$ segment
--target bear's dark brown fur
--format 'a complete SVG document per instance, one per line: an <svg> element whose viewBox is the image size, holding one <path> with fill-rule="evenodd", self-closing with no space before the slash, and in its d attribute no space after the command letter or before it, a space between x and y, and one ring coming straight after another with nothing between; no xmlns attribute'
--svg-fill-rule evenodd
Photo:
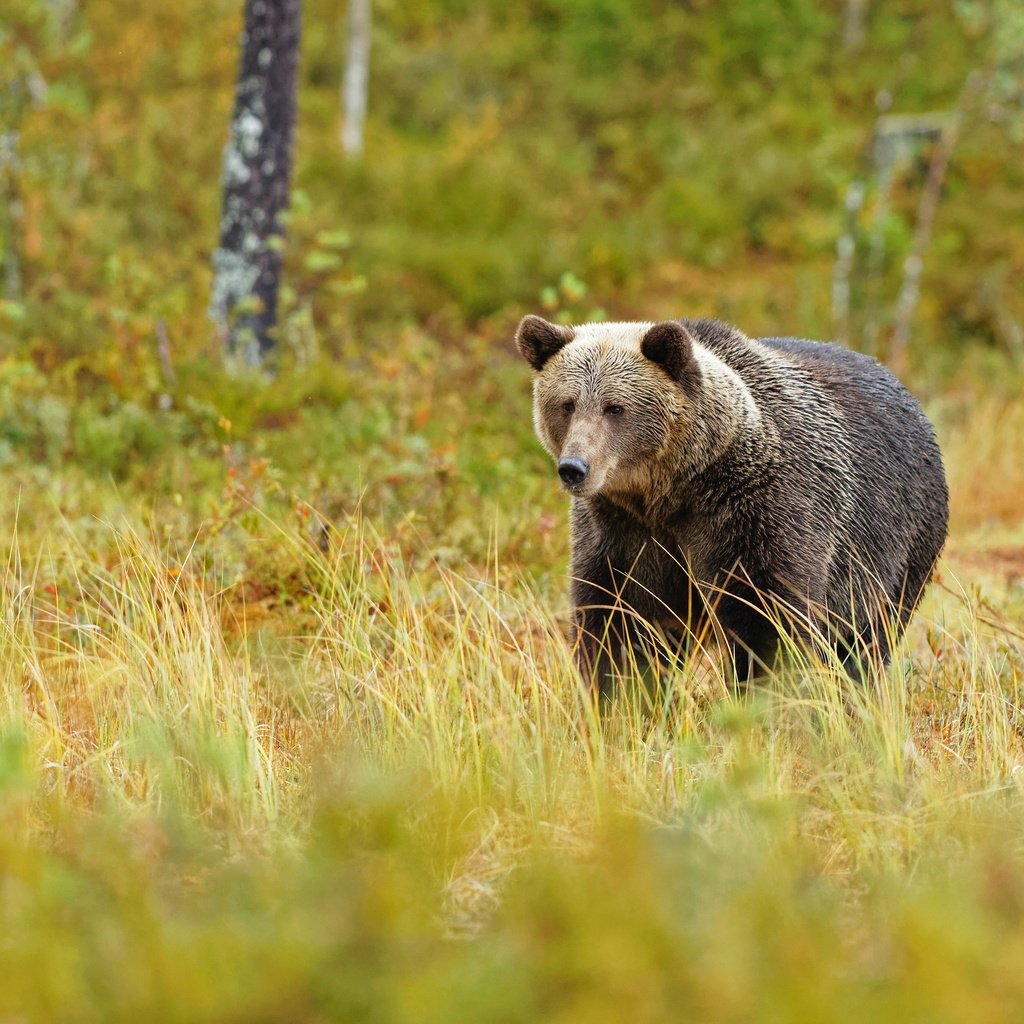
<svg viewBox="0 0 1024 1024"><path fill-rule="evenodd" d="M806 644L830 644L855 676L870 662L885 663L921 596L946 537L948 496L940 452L930 425L917 402L889 371L868 357L828 344L785 338L751 339L724 323L708 320L561 327L527 316L517 331L517 346L536 371L534 424L572 497L572 591L580 668L597 683L626 660L627 650L649 656L654 635L698 636L709 621L731 650L737 679L744 681L773 665L782 629Z"/></svg>

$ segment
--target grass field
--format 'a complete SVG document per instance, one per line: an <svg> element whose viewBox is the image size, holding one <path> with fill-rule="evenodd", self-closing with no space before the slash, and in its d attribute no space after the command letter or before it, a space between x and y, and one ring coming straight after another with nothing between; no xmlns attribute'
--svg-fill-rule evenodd
<svg viewBox="0 0 1024 1024"><path fill-rule="evenodd" d="M998 1022L1024 1019L1024 169L1024 7L1017 1L528 0L375 1L365 160L346 160L337 143L347 4L304 0L298 115L273 381L226 376L207 310L244 5L237 1L5 0L0 5L0 560L0 1022L438 1022ZM889 352L907 316L906 379L939 428L952 494L952 532L936 578L887 676L860 687L810 664L736 696L708 661L677 668L655 692L627 686L596 710L583 701L566 644L566 499L532 431L528 369L511 351L515 322L528 311L567 321L718 315L752 334L839 337L873 355Z"/></svg>
<svg viewBox="0 0 1024 1024"><path fill-rule="evenodd" d="M11 457L3 469L2 536L8 539L0 633L3 709L0 758L0 1021L448 1021L998 1021L1016 1019L1024 1002L1024 532L1019 507L1024 406L1010 370L990 379L971 374L927 398L949 460L954 530L937 578L887 676L861 688L812 665L737 697L710 671L677 672L655 697L638 688L586 710L563 638L567 528L554 474L530 433L527 372L501 351L445 348L407 331L387 357L288 373L275 383L184 381L172 410L139 414L164 443L122 465L117 483L97 464ZM107 426L95 452L118 447L117 429Z"/></svg>

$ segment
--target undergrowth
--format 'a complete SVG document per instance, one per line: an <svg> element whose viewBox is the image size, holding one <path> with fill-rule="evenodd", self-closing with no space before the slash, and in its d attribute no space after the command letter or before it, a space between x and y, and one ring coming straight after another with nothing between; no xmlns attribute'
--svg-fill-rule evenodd
<svg viewBox="0 0 1024 1024"><path fill-rule="evenodd" d="M342 9L320 0L305 5L297 145L274 378L225 377L206 313L223 141L233 90L242 7L234 0L169 5L12 0L0 18L0 260L0 553L0 1021L828 1021L1001 1021L1021 1016L1024 950L1024 552L1021 355L1020 18L1013 4L601 2L376 4L366 160L344 161L337 143ZM675 667L657 687L628 683L596 709L581 690L564 637L567 536L563 495L530 429L528 369L511 354L516 317L539 308L558 321L713 314L750 332L833 336L884 353L920 223L919 202L936 155L925 131L888 171L879 163L883 127L952 116L966 80L991 71L984 97L964 117L927 251L909 355L913 386L938 426L951 484L952 536L933 585L887 673L858 688L826 666L804 665L736 695L711 659ZM860 13L865 39L847 43L842 17Z"/></svg>
<svg viewBox="0 0 1024 1024"><path fill-rule="evenodd" d="M627 684L596 708L581 689L565 639L567 527L553 472L529 434L527 373L498 352L499 372L480 374L484 349L449 350L410 330L388 357L292 370L275 382L190 378L163 409L139 410L152 449L133 448L137 425L103 421L116 450L133 452L116 478L77 449L97 411L51 389L66 418L39 411L38 383L8 366L7 381L40 431L8 434L0 533L8 542L0 614L0 1017L46 1020L669 1020L1003 1020L1024 993L1013 965L1024 949L1024 738L1020 695L1024 670L1024 571L1017 509L1021 466L993 436L1022 415L1012 387L982 390L966 366L958 390L931 397L953 484L953 535L932 587L889 671L858 687L829 667L805 663L742 695L731 690L712 657L675 668L656 686Z"/></svg>
<svg viewBox="0 0 1024 1024"><path fill-rule="evenodd" d="M192 535L160 532L130 512L83 535L61 517L11 524L0 640L4 701L0 780L3 932L0 1007L38 1019L74 1019L657 1020L665 1019L1000 1020L1024 993L1013 964L1024 948L1024 754L1019 703L1024 661L1012 588L981 591L944 568L891 671L861 688L821 666L781 675L749 695L735 695L714 672L679 674L655 690L626 686L596 710L581 690L562 636L560 593L504 562L497 533L483 562L454 568L415 555L430 542L418 525L377 525L358 510L327 525L308 509L273 518L250 506ZM227 549L242 563L234 581L224 561Z"/></svg>

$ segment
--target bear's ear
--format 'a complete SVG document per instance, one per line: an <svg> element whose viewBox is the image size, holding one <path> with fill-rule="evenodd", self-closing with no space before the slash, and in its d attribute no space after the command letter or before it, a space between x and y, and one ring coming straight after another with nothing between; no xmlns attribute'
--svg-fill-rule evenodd
<svg viewBox="0 0 1024 1024"><path fill-rule="evenodd" d="M697 374L697 366L694 360L693 339L685 327L679 321L663 321L652 326L646 333L641 342L641 351L644 356L662 368L675 381L685 387Z"/></svg>
<svg viewBox="0 0 1024 1024"><path fill-rule="evenodd" d="M527 315L522 319L517 330L515 340L519 351L535 371L539 371L547 361L573 339L574 333L571 328L553 324L536 315Z"/></svg>

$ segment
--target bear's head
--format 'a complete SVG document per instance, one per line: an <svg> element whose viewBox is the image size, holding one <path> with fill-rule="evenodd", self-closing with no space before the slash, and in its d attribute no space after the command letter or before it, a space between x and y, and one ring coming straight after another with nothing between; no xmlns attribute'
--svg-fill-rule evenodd
<svg viewBox="0 0 1024 1024"><path fill-rule="evenodd" d="M642 493L650 487L650 480L685 423L685 413L695 397L700 378L692 337L680 322L588 324L572 328L553 324L535 315L523 318L516 334L516 347L537 373L534 388L534 422L539 439L555 461L564 487L575 496Z"/></svg>

